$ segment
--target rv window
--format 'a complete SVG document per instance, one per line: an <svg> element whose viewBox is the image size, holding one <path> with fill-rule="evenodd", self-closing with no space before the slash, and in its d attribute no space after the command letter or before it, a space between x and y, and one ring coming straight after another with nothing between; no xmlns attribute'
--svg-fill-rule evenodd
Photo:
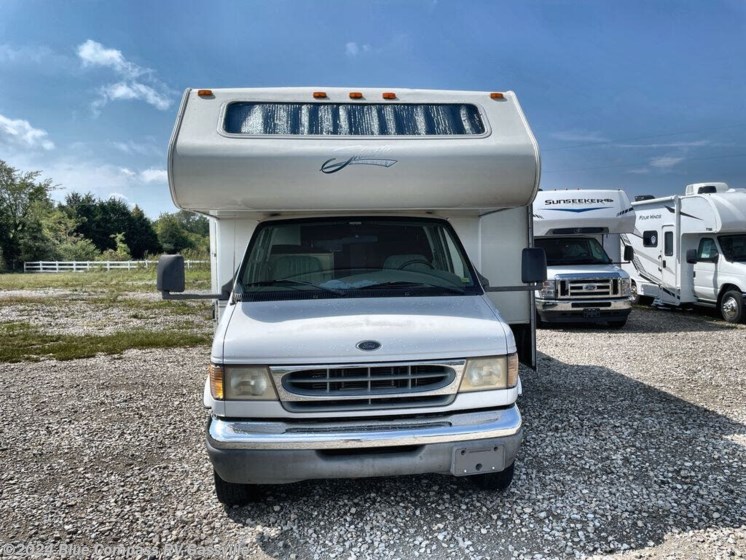
<svg viewBox="0 0 746 560"><path fill-rule="evenodd" d="M277 135L321 136L446 136L481 135L485 133L485 127L477 106L462 104L373 104L331 103L285 103L235 102L227 106L223 129L228 133L254 136Z"/></svg>
<svg viewBox="0 0 746 560"><path fill-rule="evenodd" d="M673 232L664 232L664 256L673 256L674 252L673 243Z"/></svg>
<svg viewBox="0 0 746 560"><path fill-rule="evenodd" d="M698 249L697 258L699 260L703 260L712 259L716 256L717 252L717 247L713 238L701 238Z"/></svg>
<svg viewBox="0 0 746 560"><path fill-rule="evenodd" d="M746 262L746 234L735 235L719 236L718 239L726 260L733 262Z"/></svg>
<svg viewBox="0 0 746 560"><path fill-rule="evenodd" d="M648 247L658 247L658 234L656 230L652 230L643 232L643 246Z"/></svg>

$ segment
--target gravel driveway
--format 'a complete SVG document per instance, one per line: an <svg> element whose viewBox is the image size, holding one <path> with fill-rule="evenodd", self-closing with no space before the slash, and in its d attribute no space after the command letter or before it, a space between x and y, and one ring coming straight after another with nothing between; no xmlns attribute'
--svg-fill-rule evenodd
<svg viewBox="0 0 746 560"><path fill-rule="evenodd" d="M701 315L636 308L625 330L553 329L539 331L540 373L523 371L525 442L519 453L515 481L505 495L479 490L466 480L436 475L354 481L321 481L269 488L262 502L244 508L224 509L213 496L212 473L202 442L206 415L200 404L209 351L205 348L136 351L67 362L0 364L0 544L5 552L29 544L48 547L46 557L90 547L94 556L120 556L115 546L141 546L142 557L202 557L212 554L250 558L567 558L613 554L626 558L742 558L746 549L746 326L731 326Z"/></svg>

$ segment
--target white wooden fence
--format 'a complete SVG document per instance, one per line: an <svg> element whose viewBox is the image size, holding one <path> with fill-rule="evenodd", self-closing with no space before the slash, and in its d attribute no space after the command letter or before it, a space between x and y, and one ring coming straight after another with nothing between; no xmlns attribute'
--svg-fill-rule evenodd
<svg viewBox="0 0 746 560"><path fill-rule="evenodd" d="M157 261L139 260L141 261L44 261L24 262L24 272L40 273L75 272L81 272L95 270L99 271L122 270L130 270L154 268L157 264ZM190 269L199 265L205 265L209 262L205 260L185 260L185 268Z"/></svg>

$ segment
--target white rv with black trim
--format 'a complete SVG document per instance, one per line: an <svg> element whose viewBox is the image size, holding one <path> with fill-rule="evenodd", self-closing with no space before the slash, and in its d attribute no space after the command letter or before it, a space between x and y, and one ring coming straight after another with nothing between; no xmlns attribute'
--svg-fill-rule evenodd
<svg viewBox="0 0 746 560"><path fill-rule="evenodd" d="M698 305L717 306L725 320L732 322L744 321L744 303L746 287L746 189L729 189L728 184L711 182L687 185L685 194L633 202L636 213L636 224L634 232L623 237L623 242L634 248L635 256L633 262L624 266L632 277L640 296L661 305L676 306Z"/></svg>

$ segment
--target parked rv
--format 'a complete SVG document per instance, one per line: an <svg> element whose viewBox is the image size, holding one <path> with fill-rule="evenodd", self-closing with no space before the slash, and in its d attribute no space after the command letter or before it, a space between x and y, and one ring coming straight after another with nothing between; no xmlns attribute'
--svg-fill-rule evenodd
<svg viewBox="0 0 746 560"><path fill-rule="evenodd" d="M541 290L536 292L536 310L541 323L605 323L614 328L624 327L631 310L631 284L629 275L620 268L620 234L633 231L635 222L634 213L627 196L622 190L553 190L539 192L534 202L533 226L536 246L545 249L548 265L547 278ZM629 250L626 257L631 258Z"/></svg>
<svg viewBox="0 0 746 560"><path fill-rule="evenodd" d="M257 485L316 479L435 473L468 476L484 487L504 490L511 482L523 425L516 402L521 389L517 363L536 364L533 291L546 275L544 253L531 246L530 207L539 182L539 149L514 94L413 90L281 89L188 90L184 95L169 150L169 185L175 205L210 217L213 289L219 317L203 399L209 414L206 441L219 501L239 505L252 499ZM177 255L159 262L158 287L166 298L184 298L183 268Z"/></svg>
<svg viewBox="0 0 746 560"><path fill-rule="evenodd" d="M684 194L660 198L649 198L632 203L637 213L634 233L622 237L623 243L634 248L634 261L624 267L632 277L638 293L660 305L673 306L699 305L717 307L725 321L736 323L744 320L744 299L746 295L746 189L732 189L722 182L688 184Z"/></svg>

